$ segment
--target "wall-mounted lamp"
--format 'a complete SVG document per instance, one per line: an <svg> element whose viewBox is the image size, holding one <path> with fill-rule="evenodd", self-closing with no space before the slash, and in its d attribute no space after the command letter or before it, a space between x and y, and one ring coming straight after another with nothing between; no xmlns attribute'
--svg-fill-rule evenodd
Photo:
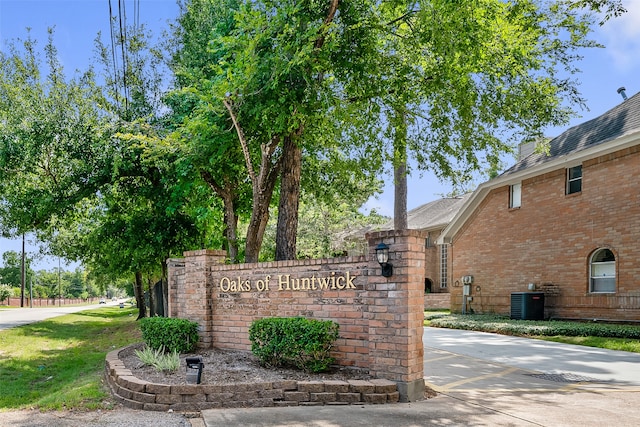
<svg viewBox="0 0 640 427"><path fill-rule="evenodd" d="M389 258L389 248L385 243L380 243L375 247L377 261L378 261L382 268L382 276L386 277L390 277L393 273L393 269L392 265L388 262Z"/></svg>

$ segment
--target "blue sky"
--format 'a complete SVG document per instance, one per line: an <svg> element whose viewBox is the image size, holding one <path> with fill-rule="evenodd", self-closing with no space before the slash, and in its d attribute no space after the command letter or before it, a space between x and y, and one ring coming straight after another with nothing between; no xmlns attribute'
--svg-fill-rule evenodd
<svg viewBox="0 0 640 427"><path fill-rule="evenodd" d="M75 69L85 70L93 56L94 40L98 32L102 32L103 40L109 40L109 0L0 0L0 50L5 51L7 40L26 37L26 27L31 27L31 35L43 46L46 41L48 27L55 26L55 44L66 73L72 73ZM576 77L581 83L580 89L587 102L589 111L580 111L567 127L572 126L602 114L623 100L616 90L623 85L630 96L640 91L640 0L624 0L628 13L596 28L592 38L604 45L604 49L591 49L583 53L584 58L578 66L583 72ZM167 25L167 21L176 18L179 10L174 0L140 0L139 20L158 35ZM449 184L440 182L430 175L410 177L408 187L408 209L413 208L437 198L451 191ZM385 215L393 215L393 178L385 177L389 184L379 198L370 200L365 207L374 208ZM8 250L21 251L21 240L0 239L0 253ZM35 264L36 269L57 267L58 259L44 258ZM125 0L128 21L133 22L134 0ZM545 130L546 136L556 136L566 128ZM37 246L32 242L27 245L27 252L37 252ZM118 0L111 0L112 8L116 11Z"/></svg>

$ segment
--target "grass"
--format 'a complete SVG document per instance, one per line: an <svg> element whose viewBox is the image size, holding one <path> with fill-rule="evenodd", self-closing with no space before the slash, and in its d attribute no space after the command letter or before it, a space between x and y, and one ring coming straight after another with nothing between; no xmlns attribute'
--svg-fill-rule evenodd
<svg viewBox="0 0 640 427"><path fill-rule="evenodd" d="M537 338L548 341L587 346L612 350L624 351L636 353L640 353L640 340L636 339L614 338L592 337L583 337L547 336L542 336Z"/></svg>
<svg viewBox="0 0 640 427"><path fill-rule="evenodd" d="M469 315L451 314L447 311L431 311L425 313L425 326L430 326L498 333L506 335L521 336L550 341L623 351L640 353L640 326L615 324L600 322L539 321L513 320L507 316L491 315Z"/></svg>
<svg viewBox="0 0 640 427"><path fill-rule="evenodd" d="M0 332L0 411L30 408L45 410L109 408L113 402L110 394L103 382L105 356L109 351L141 340L139 328L135 320L137 312L133 308L102 307L6 330Z"/></svg>

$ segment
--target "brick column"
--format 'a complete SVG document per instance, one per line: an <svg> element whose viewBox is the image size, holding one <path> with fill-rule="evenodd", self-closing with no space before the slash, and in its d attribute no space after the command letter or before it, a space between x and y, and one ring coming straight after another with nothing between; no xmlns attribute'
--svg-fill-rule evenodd
<svg viewBox="0 0 640 427"><path fill-rule="evenodd" d="M184 273L181 278L171 272L172 263L169 264L169 278L174 277L178 280L173 280L169 301L169 312L172 317L184 318L199 323L199 337L198 348L209 348L213 346L212 314L212 292L213 286L210 282L211 278L210 269L212 265L223 263L227 252L219 250L199 250L197 251L189 251L184 253L183 266ZM175 260L170 260L179 268Z"/></svg>
<svg viewBox="0 0 640 427"><path fill-rule="evenodd" d="M423 334L424 302L425 240L426 234L416 230L393 230L367 234L369 249L369 273L367 287L369 310L369 337L370 373L376 377L391 380L397 383L401 402L409 402L423 399L425 390L423 361L424 351L422 339ZM393 266L393 273L391 277L383 277L375 255L375 248L381 241L389 246L389 261Z"/></svg>

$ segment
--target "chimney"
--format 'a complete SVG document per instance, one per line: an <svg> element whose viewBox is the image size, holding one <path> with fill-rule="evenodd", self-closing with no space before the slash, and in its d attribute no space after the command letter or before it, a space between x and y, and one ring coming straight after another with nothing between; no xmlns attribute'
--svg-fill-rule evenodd
<svg viewBox="0 0 640 427"><path fill-rule="evenodd" d="M617 93L619 93L622 97L625 102L627 100L626 89L625 87L621 87L617 89Z"/></svg>

